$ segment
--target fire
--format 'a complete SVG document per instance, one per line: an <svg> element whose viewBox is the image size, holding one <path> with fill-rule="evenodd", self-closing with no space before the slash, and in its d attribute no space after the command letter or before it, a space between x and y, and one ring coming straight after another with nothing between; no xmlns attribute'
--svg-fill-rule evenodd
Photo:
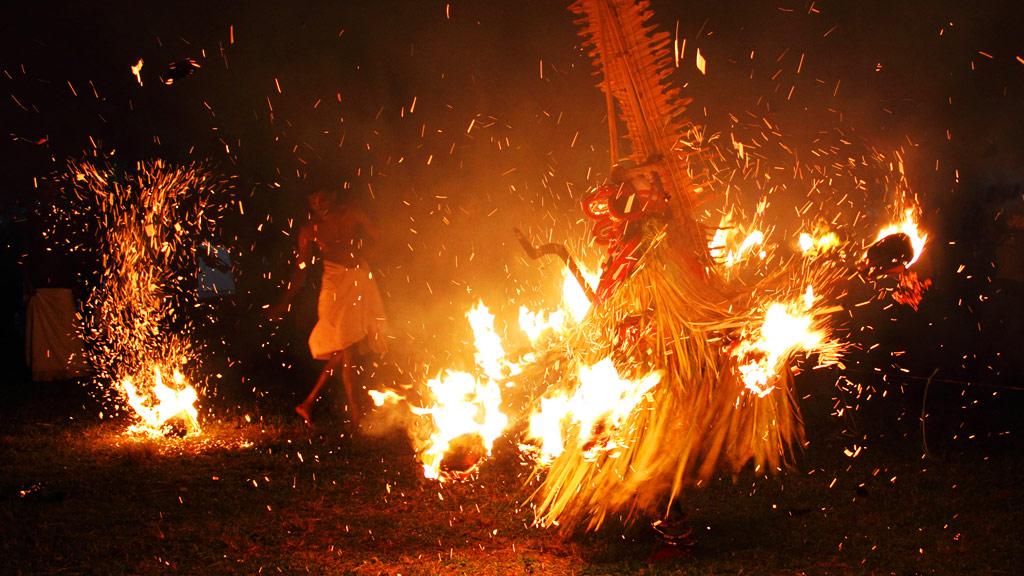
<svg viewBox="0 0 1024 576"><path fill-rule="evenodd" d="M451 456L450 452L456 439L468 438L479 441L486 455L490 455L494 441L501 435L508 423L508 418L501 411L501 389L497 382L489 379L479 380L470 373L455 371L445 371L438 377L427 381L427 387L433 396L434 404L428 408L411 408L414 414L430 417L434 430L419 455L426 478L441 479L442 465ZM466 454L457 457L466 460L455 465L455 471L465 473L473 469L485 454Z"/></svg>
<svg viewBox="0 0 1024 576"><path fill-rule="evenodd" d="M531 310L525 306L520 306L519 313L519 325L521 330L525 333L532 344L536 344L544 334L551 332L561 332L564 328L566 324L566 313L562 310L558 310L551 312L536 312Z"/></svg>
<svg viewBox="0 0 1024 576"><path fill-rule="evenodd" d="M762 259L768 254L762 249L765 239L765 235L761 230L755 229L747 231L732 226L732 212L728 212L722 217L713 237L708 246L710 254L714 260L720 263L726 268L730 268L752 255Z"/></svg>
<svg viewBox="0 0 1024 576"><path fill-rule="evenodd" d="M519 326L533 345L537 344L545 334L554 333L561 333L573 323L579 323L585 318L592 305L586 294L573 275L567 269L563 271L562 298L559 309L554 311L534 311L525 306L521 306L519 310ZM591 272L586 268L581 266L581 271L591 288L597 286L599 275Z"/></svg>
<svg viewBox="0 0 1024 576"><path fill-rule="evenodd" d="M508 359L502 339L494 327L495 317L483 302L479 301L465 314L473 332L476 372L446 370L425 384L432 403L427 407L409 407L413 414L428 417L429 438L417 441L420 460L427 478L440 479L446 470L459 477L473 470L482 458L489 456L494 443L508 425L508 418L501 410L502 398L501 389L508 379L520 373L523 366ZM561 302L558 310L536 312L522 305L519 310L519 327L534 345L547 334L563 332L570 326L583 320L592 305L573 275L566 270L563 277ZM377 406L404 399L396 393L371 391L371 397ZM598 282L598 275L582 269L584 276L592 286ZM591 379L591 372L586 372L586 378ZM611 382L617 380L604 375Z"/></svg>
<svg viewBox="0 0 1024 576"><path fill-rule="evenodd" d="M136 432L140 432L153 436L162 436L173 419L180 417L184 423L186 433L199 432L198 412L195 406L198 396L196 390L186 382L180 370L174 369L172 375L173 388L164 383L161 369L156 366L153 370L152 379L145 391L141 392L132 377L126 375L121 382L121 388L129 405L134 411L139 422L129 430Z"/></svg>
<svg viewBox="0 0 1024 576"><path fill-rule="evenodd" d="M579 367L578 384L571 394L561 393L540 399L540 408L530 418L528 436L539 444L536 457L541 464L549 463L564 451L566 436L574 435L577 444L589 458L619 446L615 438L615 433L625 422L629 416L645 396L661 380L662 372L656 371L634 380L624 378L620 375L611 358L605 358L593 365Z"/></svg>
<svg viewBox="0 0 1024 576"><path fill-rule="evenodd" d="M909 269L919 258L923 251L928 238L928 234L921 231L918 225L915 210L914 208L909 208L904 211L902 220L897 223L888 225L879 231L875 241L877 242L892 235L902 233L908 237L913 248L913 256L904 266Z"/></svg>
<svg viewBox="0 0 1024 576"><path fill-rule="evenodd" d="M582 322L591 308L592 304L583 289L572 274L567 269L563 271L562 304L562 308L568 312L575 322ZM592 290L598 285L600 275L581 265L580 270Z"/></svg>
<svg viewBox="0 0 1024 576"><path fill-rule="evenodd" d="M506 361L504 348L500 337L494 329L494 315L490 313L486 305L481 301L468 312L467 316L473 332L476 351L475 356L477 366L491 379L500 380L519 372L519 368L516 364Z"/></svg>
<svg viewBox="0 0 1024 576"><path fill-rule="evenodd" d="M834 232L828 231L813 234L805 232L800 234L798 240L798 244L802 253L806 255L813 255L822 254L830 252L838 247L840 243L838 236Z"/></svg>
<svg viewBox="0 0 1024 576"><path fill-rule="evenodd" d="M761 397L768 395L775 387L773 383L775 377L784 366L793 352L821 350L827 344L827 331L816 325L815 316L812 310L816 298L812 289L809 285L799 301L788 303L773 302L766 307L762 323L740 340L731 353L738 363L738 369L747 390Z"/></svg>
<svg viewBox="0 0 1024 576"><path fill-rule="evenodd" d="M426 478L438 479L442 477L442 468L448 468L457 475L471 472L483 457L489 456L495 440L501 435L508 423L508 418L501 410L502 399L500 382L520 371L519 365L507 360L501 340L494 328L494 316L481 300L466 315L473 331L476 350L475 359L478 376L467 372L445 370L439 376L428 381L426 386L433 403L428 407L410 407L414 414L429 417L430 436L417 447Z"/></svg>
<svg viewBox="0 0 1024 576"><path fill-rule="evenodd" d="M225 186L200 166L171 166L161 161L141 162L128 169L98 161L70 163L66 183L70 190L65 200L74 204L60 208L59 213L78 215L67 220L67 237L79 239L79 251L94 251L100 264L99 279L90 291L85 307L83 336L90 345L89 360L112 400L125 403L133 410L136 423L128 431L159 435L178 417L184 420L186 433L200 432L197 409L198 393L177 368L197 360L189 338L193 323L180 315L180 310L194 301L194 291L184 272L195 268L196 248L203 234L213 233L215 212L208 199Z"/></svg>
<svg viewBox="0 0 1024 576"><path fill-rule="evenodd" d="M386 390L382 391L374 390L368 390L368 393L375 406L382 407L390 403L397 403L405 399L404 397L392 390Z"/></svg>

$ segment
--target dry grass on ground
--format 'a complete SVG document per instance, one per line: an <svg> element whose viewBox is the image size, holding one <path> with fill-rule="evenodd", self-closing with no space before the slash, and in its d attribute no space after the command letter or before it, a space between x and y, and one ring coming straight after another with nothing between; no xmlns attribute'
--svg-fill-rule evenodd
<svg viewBox="0 0 1024 576"><path fill-rule="evenodd" d="M562 538L557 532L530 527L531 511L523 505L529 468L516 460L509 446L501 446L473 481L442 486L422 478L403 437L351 438L335 423L310 432L292 420L208 423L201 440L135 441L121 436L122 424L79 418L43 423L23 419L0 426L0 572L14 574L464 574L475 576L506 574L1015 574L1019 568L1023 518L1017 507L1022 467L1009 447L990 446L976 454L948 454L941 460L921 460L917 445L870 449L851 459L841 453L847 441L837 431L813 430L811 448L799 457L799 469L775 478L726 480L693 492L686 504L697 533L696 546L682 551L663 547L643 522L626 529L610 524L598 533Z"/></svg>

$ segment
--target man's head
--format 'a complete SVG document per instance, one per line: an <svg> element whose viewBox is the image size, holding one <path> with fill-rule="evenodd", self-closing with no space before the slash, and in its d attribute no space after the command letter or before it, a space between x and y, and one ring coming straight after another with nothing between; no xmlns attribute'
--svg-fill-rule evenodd
<svg viewBox="0 0 1024 576"><path fill-rule="evenodd" d="M322 217L326 215L338 201L338 196L336 191L330 189L322 188L316 190L309 194L308 198L308 202L311 212L316 216Z"/></svg>

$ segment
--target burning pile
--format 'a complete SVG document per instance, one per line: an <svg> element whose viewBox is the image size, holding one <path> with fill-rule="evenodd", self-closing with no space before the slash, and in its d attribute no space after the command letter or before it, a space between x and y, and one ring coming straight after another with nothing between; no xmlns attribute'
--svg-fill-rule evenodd
<svg viewBox="0 0 1024 576"><path fill-rule="evenodd" d="M68 206L58 208L64 225L75 227L66 237L79 239L75 250L96 259L98 267L85 308L84 337L88 345L89 358L101 382L114 382L114 388L106 391L118 405L131 407L134 423L131 430L157 436L173 430L182 434L199 432L197 392L183 374L194 363L196 354L188 338L192 326L181 312L190 302L196 266L195 257L203 235L213 230L213 211L209 204L210 195L225 185L198 166L173 167L159 161L139 164L132 170L120 169L110 162L72 162L66 177Z"/></svg>
<svg viewBox="0 0 1024 576"><path fill-rule="evenodd" d="M429 435L425 440L419 439L417 449L427 478L441 478L442 469L458 477L471 473L483 457L490 454L495 440L501 435L508 423L508 419L501 409L502 398L500 382L517 371L517 366L507 361L501 342L493 327L494 318L482 301L466 314L474 333L476 349L476 373L446 370L426 384L432 404L428 407L411 407L413 414L430 418Z"/></svg>
<svg viewBox="0 0 1024 576"><path fill-rule="evenodd" d="M416 405L394 391L369 391L376 406L403 404L419 421L409 432L426 477L441 480L463 478L475 471L484 458L490 455L495 441L509 428L510 420L502 389L514 386L515 377L521 373L524 364L536 359L532 353L523 354L519 361L509 360L503 342L495 328L495 317L481 300L467 312L466 316L472 330L474 343L474 369L467 371L446 369L426 382L419 394L424 405ZM590 305L575 278L566 274L563 283L563 300L558 310L534 311L524 306L519 309L519 328L533 344L541 343L569 329L585 316Z"/></svg>

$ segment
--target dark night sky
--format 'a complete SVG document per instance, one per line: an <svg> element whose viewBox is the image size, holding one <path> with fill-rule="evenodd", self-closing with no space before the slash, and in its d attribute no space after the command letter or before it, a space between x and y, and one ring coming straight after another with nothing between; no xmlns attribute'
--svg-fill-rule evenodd
<svg viewBox="0 0 1024 576"><path fill-rule="evenodd" d="M558 275L520 259L508 230L515 225L577 245L585 230L575 207L579 195L608 165L603 103L563 2L398 1L298 2L24 2L5 10L0 38L0 108L6 135L0 155L9 198L31 199L34 179L96 144L126 159L210 160L224 173L237 176L248 215L232 224L240 249L282 263L289 246L287 218L303 216L301 194L315 182L350 181L352 193L389 232L383 278L400 330L422 338L433 322L458 320L472 298L537 300L536 283L554 285ZM1024 182L1024 61L1024 15L1018 2L925 2L703 2L653 2L659 23L688 42L677 80L694 99L693 118L715 130L732 130L730 114L748 124L768 117L797 149L806 152L821 135L856 137L885 152L903 147L911 177L934 229L951 226L946 215L986 182ZM170 61L193 57L203 65L195 76L165 87L157 77ZM701 75L692 64L696 47L708 58L708 75ZM144 58L143 87L131 76L130 65ZM258 235L254 227L269 214L275 222ZM258 257L242 263L256 273Z"/></svg>

